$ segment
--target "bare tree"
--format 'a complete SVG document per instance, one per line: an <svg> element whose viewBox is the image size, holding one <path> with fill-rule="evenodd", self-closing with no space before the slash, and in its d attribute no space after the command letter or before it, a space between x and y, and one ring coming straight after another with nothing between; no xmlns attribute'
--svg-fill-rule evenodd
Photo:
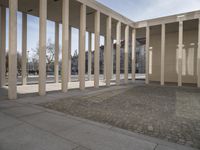
<svg viewBox="0 0 200 150"><path fill-rule="evenodd" d="M22 67L21 64L22 56L18 51L17 53L17 73L20 74L21 74ZM7 51L6 53L6 73L8 73L9 65L9 56Z"/></svg>
<svg viewBox="0 0 200 150"><path fill-rule="evenodd" d="M50 67L52 66L52 65L54 61L55 51L55 45L56 44L52 43L51 39L48 39L48 42L46 48L46 60L47 68L47 72L52 70L51 69ZM35 62L39 60L39 45L37 45L36 49L33 49L33 50L35 53L33 57L33 59Z"/></svg>

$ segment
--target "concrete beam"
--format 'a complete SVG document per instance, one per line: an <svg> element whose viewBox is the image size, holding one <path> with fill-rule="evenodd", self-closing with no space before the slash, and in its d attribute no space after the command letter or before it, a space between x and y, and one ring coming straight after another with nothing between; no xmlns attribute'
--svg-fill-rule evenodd
<svg viewBox="0 0 200 150"><path fill-rule="evenodd" d="M198 19L198 14L200 14L200 11L193 11L195 12L183 13L170 16L164 17L153 19L146 20L137 22L134 23L136 28L141 28L149 26L154 26L162 24L166 24L171 23L178 22L177 17L180 16L184 16L185 18L185 20L189 20Z"/></svg>
<svg viewBox="0 0 200 150"><path fill-rule="evenodd" d="M135 26L133 21L125 17L109 8L104 5L100 3L95 0L75 0L90 7L98 11L100 11L100 13L104 14L111 17L112 18L116 20L120 20L121 22L130 26L130 27L134 27Z"/></svg>

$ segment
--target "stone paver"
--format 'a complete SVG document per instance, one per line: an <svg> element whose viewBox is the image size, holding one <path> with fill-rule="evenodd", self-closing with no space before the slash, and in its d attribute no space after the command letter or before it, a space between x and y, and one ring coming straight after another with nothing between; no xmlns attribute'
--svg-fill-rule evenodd
<svg viewBox="0 0 200 150"><path fill-rule="evenodd" d="M36 109L32 107L22 106L20 107L15 107L2 110L2 112L3 112L12 116L19 117L21 117L29 115L38 113L42 112L42 110Z"/></svg>
<svg viewBox="0 0 200 150"><path fill-rule="evenodd" d="M93 125L85 124L81 124L83 125L76 126L73 130L63 131L61 134L61 136L72 140L72 141L76 141L82 145L89 148L89 149L102 150L132 150L152 150L155 148L156 144L140 140L135 138L120 134L114 132L108 129L102 128Z"/></svg>
<svg viewBox="0 0 200 150"><path fill-rule="evenodd" d="M3 150L72 150L72 149L77 147L77 145L71 142L65 140L59 137L52 134L39 129L27 124L22 124L22 125L11 127L13 128L8 128L0 132L0 149Z"/></svg>
<svg viewBox="0 0 200 150"><path fill-rule="evenodd" d="M0 130L14 126L22 123L22 122L5 114L1 113L0 114Z"/></svg>
<svg viewBox="0 0 200 150"><path fill-rule="evenodd" d="M22 106L22 105L13 101L1 101L0 110L4 109L9 108L15 107Z"/></svg>
<svg viewBox="0 0 200 150"><path fill-rule="evenodd" d="M45 112L43 113L37 114L29 116L28 116L21 118L24 121L37 127L42 128L51 132L57 133L57 134L61 132L69 130L80 124L81 124L81 122L73 119L67 118L69 117L62 116L47 112Z"/></svg>
<svg viewBox="0 0 200 150"><path fill-rule="evenodd" d="M57 95L53 93L43 97L38 97L40 96L30 98L26 97L13 101L15 103L9 103L12 101L0 101L0 150L73 150L137 150L197 150L195 149L168 142L162 140L120 129L111 125L90 121L86 119L68 115L66 113L59 112L35 105L46 102L61 102L56 97L60 99L69 101L65 104L70 104L70 107L74 109L76 105L82 108L88 107L92 110L94 110L101 107L104 112L106 107L108 110L110 106L107 100L111 102L115 101L114 97L118 97L118 99L124 99L120 96L124 93L129 96L129 88L134 86L117 86L109 88L101 88L97 90L91 89L86 89L86 91L72 91L65 94ZM120 102L118 108L129 105L121 103ZM88 101L88 99L94 99L92 106ZM70 108L64 105L60 108L67 110ZM82 97L83 104L77 102L81 100L80 97ZM104 93L102 100L101 98L101 92ZM115 111L116 115L118 110L122 113L119 108ZM74 101L71 97L76 98L75 104ZM100 105L105 102L105 107ZM161 93L158 97L163 97ZM74 112L78 112L81 110L77 110ZM105 94L108 98L108 99L105 98ZM95 107L92 109L89 107ZM67 113L71 115L71 112Z"/></svg>
<svg viewBox="0 0 200 150"><path fill-rule="evenodd" d="M75 150L90 150L88 148L82 147L78 147L78 148L73 149Z"/></svg>
<svg viewBox="0 0 200 150"><path fill-rule="evenodd" d="M42 104L42 106L71 115L84 118L102 123L107 124L138 133L143 134L150 136L155 137L180 144L193 147L200 148L200 121L199 117L200 111L200 90L196 88L189 87L185 88L170 87L162 87L154 85L144 86L146 85L140 85L136 86L131 86L124 88L118 88L113 87L109 89L91 93L74 97L74 96L58 100L58 101Z"/></svg>

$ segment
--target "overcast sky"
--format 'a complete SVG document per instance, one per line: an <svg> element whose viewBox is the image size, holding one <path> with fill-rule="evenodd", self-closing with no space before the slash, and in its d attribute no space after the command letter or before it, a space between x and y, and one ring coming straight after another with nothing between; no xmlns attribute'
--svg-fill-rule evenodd
<svg viewBox="0 0 200 150"><path fill-rule="evenodd" d="M179 13L188 12L198 10L200 10L200 0L96 0L99 2L109 7L123 15L133 20L134 21L138 21L147 19L154 18L171 15Z"/></svg>
<svg viewBox="0 0 200 150"><path fill-rule="evenodd" d="M171 15L179 13L187 12L191 11L200 10L200 0L96 0L98 1L123 15L135 21L143 20L153 18ZM39 35L39 18L28 15L28 50L31 51L31 49L35 49L37 47ZM53 43L54 41L54 23L48 20L47 25L47 39L50 39ZM21 51L21 34L22 22L21 24L22 18L21 13L18 13L18 51ZM73 53L75 49L78 49L78 30L74 29L73 28L72 35L72 53ZM7 27L8 25L8 9L7 11ZM101 37L101 44L103 43L103 39ZM86 43L86 51L87 49L88 45ZM7 29L7 34L8 36L8 27ZM8 48L8 42L7 43L7 50ZM61 37L60 39L60 45L61 43ZM8 37L7 36L7 41L8 41Z"/></svg>

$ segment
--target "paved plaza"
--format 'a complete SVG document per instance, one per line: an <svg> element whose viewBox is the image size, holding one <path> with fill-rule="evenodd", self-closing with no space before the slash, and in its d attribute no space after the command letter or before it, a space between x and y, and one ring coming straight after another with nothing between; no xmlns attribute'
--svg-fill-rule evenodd
<svg viewBox="0 0 200 150"><path fill-rule="evenodd" d="M194 147L200 148L200 90L196 88L187 88L167 87L139 85L135 86L135 85L117 89L113 89L96 92L85 96L81 96L71 97L66 99L62 99L58 101L43 104L43 106L71 115L96 121L107 124L138 133L147 135L159 138L176 143Z"/></svg>
<svg viewBox="0 0 200 150"><path fill-rule="evenodd" d="M199 148L200 131L199 129L200 125L199 114L200 109L199 89L190 87L181 88L169 87L161 87L156 85L146 86L140 82L136 84L131 84L124 86L113 86L109 88L103 87L98 89L88 88L84 91L76 89L71 90L67 93L55 92L48 93L46 97L25 95L15 101L3 100L0 101L0 148L2 150L62 150L142 150L192 150Z"/></svg>

